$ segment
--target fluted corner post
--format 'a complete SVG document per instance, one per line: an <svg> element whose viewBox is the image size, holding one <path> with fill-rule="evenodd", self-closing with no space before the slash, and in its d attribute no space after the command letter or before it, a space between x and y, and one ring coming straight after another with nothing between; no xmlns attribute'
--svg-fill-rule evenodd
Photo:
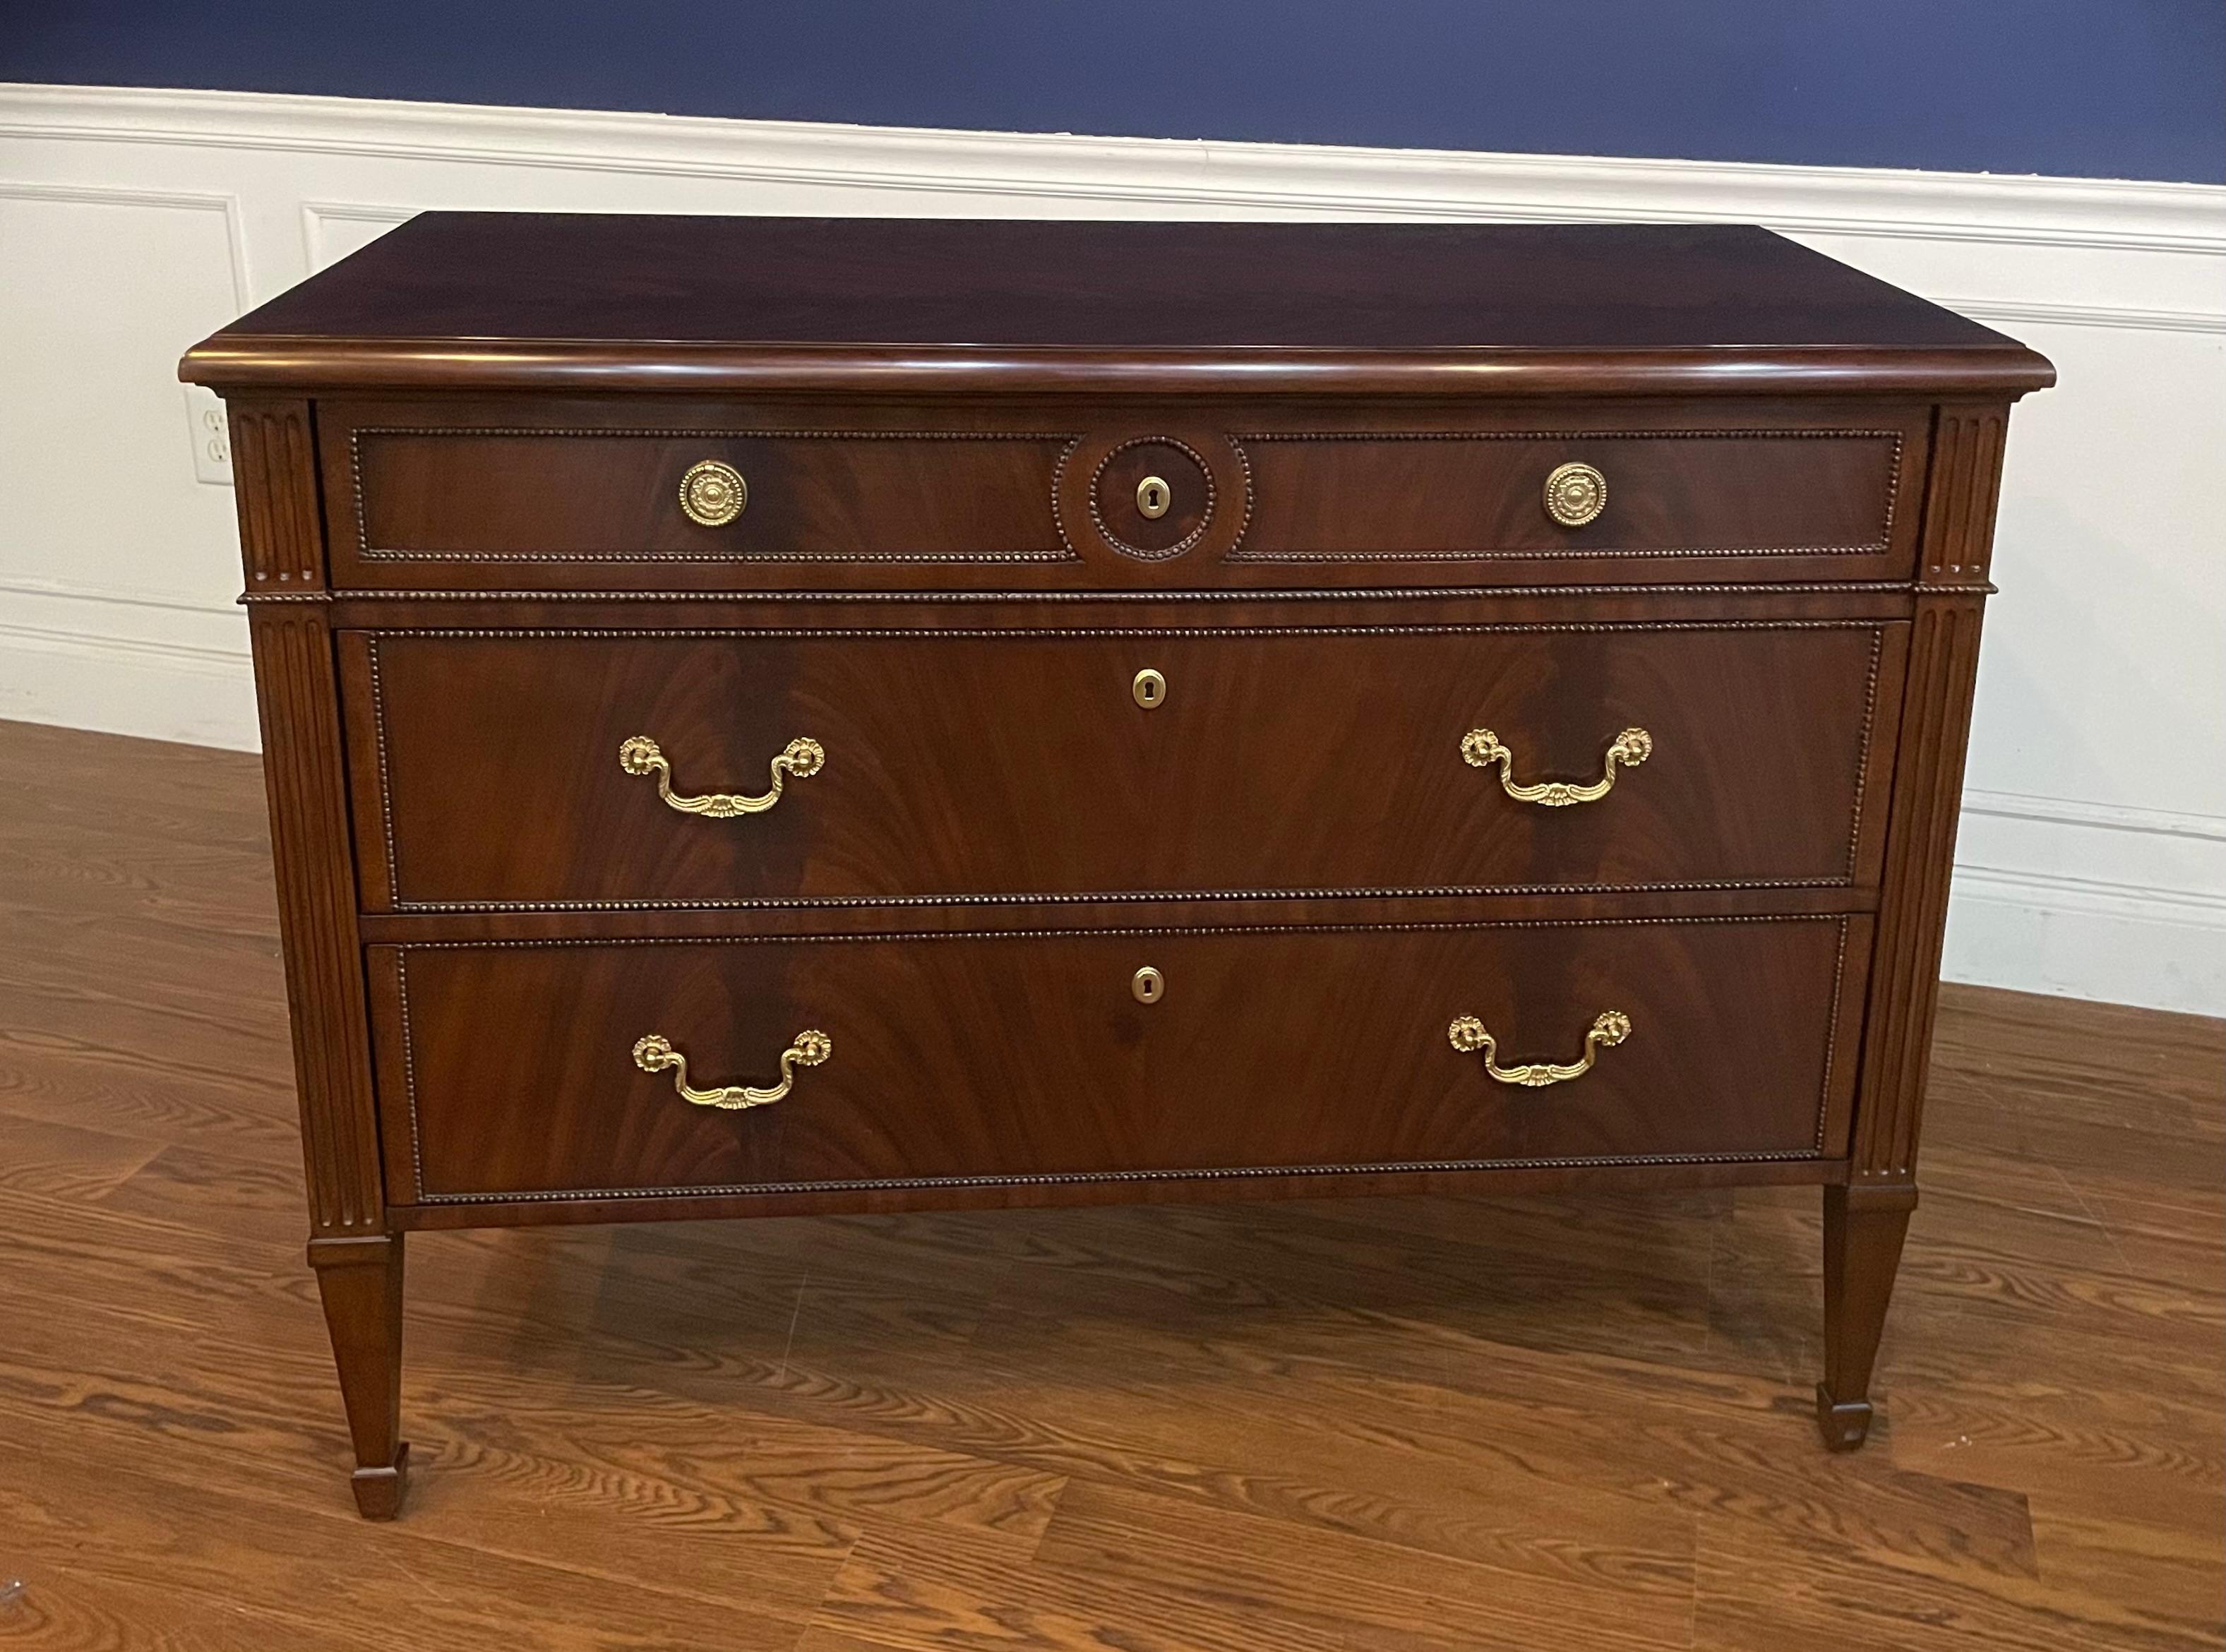
<svg viewBox="0 0 2226 1652"><path fill-rule="evenodd" d="M1825 1189L1826 1371L1817 1394L1818 1420L1828 1446L1848 1450L1864 1441L1873 1413L1868 1389L1910 1215L1918 1203L1916 1159L1929 1065L1952 867L2008 407L2001 403L1944 404L1937 410L1924 495L1911 639L1886 849L1877 937L1846 1186Z"/></svg>
<svg viewBox="0 0 2226 1652"><path fill-rule="evenodd" d="M354 1490L361 1513L387 1518L398 1509L408 1447L398 1439L403 1238L387 1223L366 1018L337 668L329 608L312 409L302 400L237 399L229 409L240 536L260 721L310 1219L309 1259L316 1273L354 1446Z"/></svg>

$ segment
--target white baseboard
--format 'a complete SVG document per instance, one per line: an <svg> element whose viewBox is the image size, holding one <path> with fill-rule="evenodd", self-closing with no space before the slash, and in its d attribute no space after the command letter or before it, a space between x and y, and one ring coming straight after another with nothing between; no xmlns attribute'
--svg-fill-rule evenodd
<svg viewBox="0 0 2226 1652"><path fill-rule="evenodd" d="M1952 888L1943 978L1956 982L2209 1014L2226 1005L2226 905L2204 901L2185 891L2153 892L2087 880L2016 875L1958 865Z"/></svg>
<svg viewBox="0 0 2226 1652"><path fill-rule="evenodd" d="M213 609L188 600L137 598L21 580L0 582L0 717L238 750L256 750L259 738L245 617L237 607Z"/></svg>
<svg viewBox="0 0 2226 1652"><path fill-rule="evenodd" d="M0 718L237 750L256 750L259 743L251 675L238 663L202 653L124 642L112 637L0 627Z"/></svg>
<svg viewBox="0 0 2226 1652"><path fill-rule="evenodd" d="M2226 820L2205 815L1972 788L1964 796L1943 969L1949 979L2074 997L2099 997L2157 1007L2216 1013L2226 1001Z"/></svg>
<svg viewBox="0 0 2226 1652"><path fill-rule="evenodd" d="M2010 446L1971 770L1950 918L1947 973L1957 979L2185 1010L2226 1011L2226 187L1879 170L925 130L223 93L0 85L0 212L12 302L0 325L24 365L0 427L0 715L251 749L257 739L226 492L194 484L171 364L194 339L422 209L1558 220L1759 221L2031 340L2058 361L2060 387L2021 406ZM99 515L119 450L136 464L129 501Z"/></svg>

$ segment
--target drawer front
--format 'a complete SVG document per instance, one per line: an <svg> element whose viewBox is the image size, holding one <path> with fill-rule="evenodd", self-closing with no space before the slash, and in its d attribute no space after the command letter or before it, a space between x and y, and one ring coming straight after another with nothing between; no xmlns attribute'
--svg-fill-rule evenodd
<svg viewBox="0 0 2226 1652"><path fill-rule="evenodd" d="M1841 1154L1869 919L1807 917L1198 933L1129 931L711 942L458 944L371 948L373 1010L390 1186L420 1201L1193 1174L1224 1172L1818 1158ZM789 1062L791 1085L777 1101L731 1109L684 1099L677 1084L729 1102L779 1088L784 1051L808 1047L807 1031L824 1037L824 1063ZM637 1044L654 1035L685 1060L684 1071L638 1065ZM1536 1066L1577 1069L1590 1052L1590 1070L1544 1085L1502 1081ZM1449 1029L1464 1016L1492 1036L1493 1048L1456 1048ZM1610 1011L1629 1022L1619 1045L1587 1034ZM1156 1002L1138 1002L1133 980L1146 967L1160 974Z"/></svg>
<svg viewBox="0 0 2226 1652"><path fill-rule="evenodd" d="M1114 591L1893 581L1911 576L1929 425L1926 409L1844 405L1468 407L1468 428L1420 427L1328 406L1294 422L1291 405L951 407L907 425L901 407L722 407L644 402L583 403L321 403L318 425L334 584L343 589L698 591Z"/></svg>
<svg viewBox="0 0 2226 1652"><path fill-rule="evenodd" d="M468 582L541 583L536 570L562 570L562 581L606 581L616 568L699 563L731 578L736 564L823 565L848 562L1018 564L1066 559L1050 505L1053 476L1069 437L1036 433L809 432L754 429L390 429L362 424L347 431L348 533L334 536L341 584L410 582L410 569L479 569Z"/></svg>
<svg viewBox="0 0 2226 1652"><path fill-rule="evenodd" d="M359 846L373 909L913 902L1003 896L1083 897L1873 884L1892 735L1906 626L1899 622L1287 628L1251 632L348 633L343 638ZM817 745L817 772L774 762L798 740Z"/></svg>
<svg viewBox="0 0 2226 1652"><path fill-rule="evenodd" d="M1902 458L1901 434L1884 429L1834 431L1383 433L1262 435L1241 439L1253 473L1254 513L1236 557L1311 564L1510 562L1533 564L1520 577L1550 581L1557 565L1670 561L1739 562L1739 577L1778 577L1756 565L1784 559L1830 561L1844 577L1881 577L1894 561L1894 509ZM1561 473L1560 497L1549 505L1548 483Z"/></svg>

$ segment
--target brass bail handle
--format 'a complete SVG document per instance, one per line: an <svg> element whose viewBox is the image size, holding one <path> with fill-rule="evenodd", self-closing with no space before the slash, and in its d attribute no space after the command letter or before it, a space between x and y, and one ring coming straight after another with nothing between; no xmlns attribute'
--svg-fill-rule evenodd
<svg viewBox="0 0 2226 1652"><path fill-rule="evenodd" d="M1645 728L1634 726L1622 730L1606 747L1601 779L1587 785L1569 782L1517 783L1512 777L1514 753L1491 728L1479 728L1470 730L1461 738L1460 751L1464 760L1472 767L1497 767L1504 791L1512 799L1552 808L1593 802L1607 796L1616 782L1618 766L1636 767L1646 762L1653 751L1653 738Z"/></svg>
<svg viewBox="0 0 2226 1652"><path fill-rule="evenodd" d="M1606 1010L1596 1017L1587 1034L1581 1059L1573 1064L1536 1063L1504 1068L1497 1064L1497 1039L1478 1017L1465 1015L1453 1020L1447 1028L1448 1039L1453 1049L1462 1053L1482 1052L1485 1071L1493 1079L1504 1084L1536 1088L1579 1078L1591 1070L1600 1050L1621 1045L1631 1033L1631 1018L1619 1010Z"/></svg>
<svg viewBox="0 0 2226 1652"><path fill-rule="evenodd" d="M832 1041L827 1034L814 1028L800 1032L779 1057L779 1080L768 1088L739 1085L699 1090L689 1084L686 1058L663 1035L652 1032L639 1039L631 1052L636 1066L646 1073L671 1071L677 1094L692 1104L728 1110L744 1109L778 1102L790 1094L798 1068L821 1065L832 1056Z"/></svg>
<svg viewBox="0 0 2226 1652"><path fill-rule="evenodd" d="M639 777L655 776L662 801L677 811L714 818L725 818L762 813L779 803L787 778L807 778L819 772L825 763L825 752L817 741L803 736L791 740L784 750L770 761L770 789L760 795L716 793L691 796L677 794L672 788L671 767L657 742L646 735L636 735L621 743L618 759L624 772Z"/></svg>

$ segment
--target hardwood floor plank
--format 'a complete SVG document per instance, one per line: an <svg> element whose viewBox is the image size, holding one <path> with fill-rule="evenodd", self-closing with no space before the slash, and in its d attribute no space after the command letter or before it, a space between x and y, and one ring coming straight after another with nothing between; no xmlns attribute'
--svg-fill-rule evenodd
<svg viewBox="0 0 2226 1652"><path fill-rule="evenodd" d="M134 1048L67 1037L41 1026L0 1025L0 1115L45 1123L72 1124L148 1138L168 1144L209 1144L238 1137L238 1150L274 1164L299 1160L291 1075L264 1075L194 1064L189 1055L170 1045Z"/></svg>
<svg viewBox="0 0 2226 1652"><path fill-rule="evenodd" d="M0 1643L16 1652L209 1652L315 1646L321 1652L392 1652L372 1633L353 1634L342 1624L246 1604L238 1598L207 1598L175 1587L165 1580L143 1580L71 1566L40 1569L26 1580L20 1598L0 1607Z"/></svg>
<svg viewBox="0 0 2226 1652"><path fill-rule="evenodd" d="M1627 1573L1613 1581L1573 1566L1555 1573L1422 1553L1313 1526L1246 1515L1104 1485L1072 1487L1051 1524L1036 1557L1042 1565L1239 1604L1264 1617L1279 1616L1350 1643L1533 1648L1552 1638L1602 1649L1648 1649L1685 1645L1693 1585L1689 1556L1647 1573Z"/></svg>
<svg viewBox="0 0 2226 1652"><path fill-rule="evenodd" d="M166 1465L81 1433L57 1446L28 1450L0 1439L0 1527L15 1534L24 1568L130 1582L154 1575L202 1608L254 1590L283 1603L302 1642L324 1645L327 1624L351 1644L440 1645L498 1639L529 1652L612 1648L743 1652L792 1647L804 1624L757 1604L748 1610L706 1610L704 1602L638 1579L624 1585L578 1566L579 1555L551 1562L522 1560L445 1541L420 1528L367 1534L350 1510L275 1507L163 1471ZM98 1473L111 1492L96 1520L67 1509L54 1491L66 1472ZM358 1642L347 1625L373 1631ZM700 1580L706 1567L678 1568Z"/></svg>
<svg viewBox="0 0 2226 1652"><path fill-rule="evenodd" d="M768 1550L795 1539L816 1552L847 1546L864 1523L900 1520L995 1532L1031 1547L1051 1514L1064 1480L1057 1474L754 1412L745 1390L714 1407L654 1390L606 1388L591 1379L523 1382L499 1350L436 1344L428 1356L442 1361L442 1381L410 1395L415 1446L430 1469L451 1462L480 1482L511 1483L544 1514L564 1503L710 1530L725 1521ZM280 1358L266 1346L250 1360L232 1340L204 1352L190 1377L141 1378L118 1354L119 1342L95 1314L75 1320L43 1312L0 1359L0 1414L107 1428L180 1446L216 1446L224 1456L272 1464L316 1496L340 1503L330 1467L343 1456L323 1351L306 1338Z"/></svg>
<svg viewBox="0 0 2226 1652"><path fill-rule="evenodd" d="M2226 1503L2213 1507L2208 1523L2091 1514L2057 1514L2045 1495L2037 1502L2034 1515L2036 1544L2047 1577L2060 1588L2099 1598L2120 1593L2138 1603L2142 1618L2161 1629L2184 1634L2198 1645L2206 1635L2216 1640L2220 1572L2226 1564ZM2158 1506L2153 1512L2168 1515L2170 1509Z"/></svg>
<svg viewBox="0 0 2226 1652"><path fill-rule="evenodd" d="M2089 1122L2117 1123L2133 1117L2169 1132L2192 1132L2214 1141L2226 1136L2226 1120L2218 1105L2216 1076L2226 1064L2226 1020L1950 984L1943 987L1941 1019L1934 1046L1934 1071L1962 1090L1980 1085L1997 1097L2045 1096L2050 1113Z"/></svg>
<svg viewBox="0 0 2226 1652"><path fill-rule="evenodd" d="M1962 1567L1949 1558L1918 1561L1793 1533L1772 1533L1754 1526L1703 1522L1700 1530L1694 1646L1706 1652L1781 1652L1790 1648L1847 1652L1925 1652L1949 1647L1965 1652L2181 1652L2217 1646L2216 1632L2209 1623L2186 1623L2153 1611L2138 1593L2121 1586L2097 1592L2044 1573L2030 1577Z"/></svg>
<svg viewBox="0 0 2226 1652"><path fill-rule="evenodd" d="M0 1115L0 1187L41 1193L62 1199L89 1201L99 1199L125 1183L163 1150L159 1143L79 1127Z"/></svg>
<svg viewBox="0 0 2226 1652"><path fill-rule="evenodd" d="M799 1646L799 1652L827 1652L845 1642L911 1652L973 1652L973 1649L1040 1649L1044 1652L1340 1652L1350 1644L1340 1626L1320 1624L1284 1605L1203 1596L1164 1579L1139 1580L1056 1567L1017 1558L1004 1548L908 1531L870 1534L846 1563Z"/></svg>

